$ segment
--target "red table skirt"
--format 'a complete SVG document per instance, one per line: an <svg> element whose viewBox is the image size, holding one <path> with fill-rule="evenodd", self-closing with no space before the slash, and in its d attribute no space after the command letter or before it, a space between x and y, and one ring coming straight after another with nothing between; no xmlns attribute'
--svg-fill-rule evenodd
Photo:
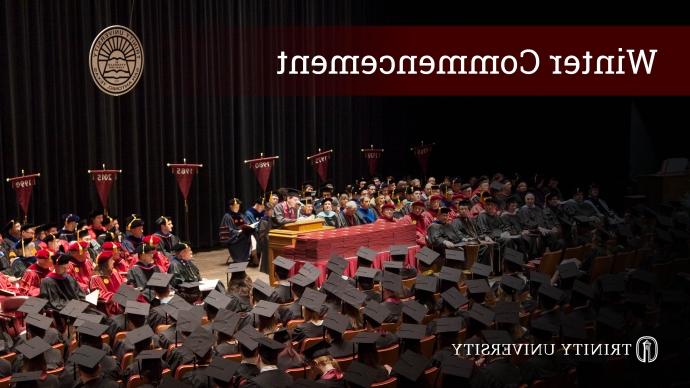
<svg viewBox="0 0 690 388"><path fill-rule="evenodd" d="M290 272L290 276L294 276L307 261L316 267L322 272L316 283L319 288L326 279L326 269L328 261L327 259L324 260L308 261L296 259L293 267ZM416 268L416 254L421 249L417 244L409 246L405 261L405 265ZM390 261L390 250L378 252L372 267L379 269L383 269L383 261ZM357 256L345 257L349 264L345 271L346 276L353 277L357 270Z"/></svg>

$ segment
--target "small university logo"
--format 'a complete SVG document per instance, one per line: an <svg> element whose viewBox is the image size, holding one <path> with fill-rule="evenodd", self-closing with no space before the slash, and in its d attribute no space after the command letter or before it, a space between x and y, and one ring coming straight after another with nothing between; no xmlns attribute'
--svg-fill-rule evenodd
<svg viewBox="0 0 690 388"><path fill-rule="evenodd" d="M653 337L649 336L644 336L639 338L636 344L636 353L637 359L641 362L646 363L650 363L655 361L658 355L658 344L657 340Z"/></svg>
<svg viewBox="0 0 690 388"><path fill-rule="evenodd" d="M128 27L113 25L101 31L92 43L89 56L89 66L91 75L97 85L104 93L115 96L125 94L135 87L142 74L144 61L142 46L137 36Z"/></svg>

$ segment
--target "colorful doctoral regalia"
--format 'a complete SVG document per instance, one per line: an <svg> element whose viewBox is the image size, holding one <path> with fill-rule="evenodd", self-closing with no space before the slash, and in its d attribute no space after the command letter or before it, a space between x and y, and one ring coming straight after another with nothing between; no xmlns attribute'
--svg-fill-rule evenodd
<svg viewBox="0 0 690 388"><path fill-rule="evenodd" d="M70 300L83 300L85 295L76 280L68 274L61 275L51 272L41 281L39 297L48 300L48 307L49 307L55 310L62 310Z"/></svg>
<svg viewBox="0 0 690 388"><path fill-rule="evenodd" d="M46 269L41 267L34 263L28 267L20 281L18 289L20 295L29 296L38 296L40 292L40 288L41 280L47 276L50 273L50 269Z"/></svg>
<svg viewBox="0 0 690 388"><path fill-rule="evenodd" d="M237 212L228 211L223 217L221 221L221 226L228 226L230 238L227 243L229 252L234 262L245 262L249 260L251 245L251 228L247 230L248 224L241 213Z"/></svg>
<svg viewBox="0 0 690 388"><path fill-rule="evenodd" d="M181 283L190 282L199 282L202 278L199 270L195 264L190 260L186 260L173 256L170 261L170 265L167 272L173 275L170 285L176 290Z"/></svg>
<svg viewBox="0 0 690 388"><path fill-rule="evenodd" d="M159 267L155 263L147 264L139 261L133 265L128 272L127 277L127 283L137 288L141 289L145 289L148 281L153 274L157 272L161 272Z"/></svg>

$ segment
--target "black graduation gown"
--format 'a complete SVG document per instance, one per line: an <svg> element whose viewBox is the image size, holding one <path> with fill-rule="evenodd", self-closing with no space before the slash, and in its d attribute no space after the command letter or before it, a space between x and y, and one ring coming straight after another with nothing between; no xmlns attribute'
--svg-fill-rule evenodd
<svg viewBox="0 0 690 388"><path fill-rule="evenodd" d="M7 361L3 359L0 359L0 378L3 378L11 375L12 373L12 365Z"/></svg>
<svg viewBox="0 0 690 388"><path fill-rule="evenodd" d="M322 337L324 332L324 325L317 325L311 322L306 322L301 324L294 328L292 335L293 341L300 341L306 338L318 337Z"/></svg>
<svg viewBox="0 0 690 388"><path fill-rule="evenodd" d="M332 388L344 388L347 386L345 381L343 377L342 379L338 380L321 380L323 379L316 380L316 383L325 387Z"/></svg>
<svg viewBox="0 0 690 388"><path fill-rule="evenodd" d="M120 366L121 365L110 357L106 356L100 361L100 377L105 381L116 381L122 378ZM75 386L74 371L74 363L68 362L60 376L60 388L71 388Z"/></svg>
<svg viewBox="0 0 690 388"><path fill-rule="evenodd" d="M242 379L248 380L258 375L260 371L256 364L246 363L241 363L239 368L237 370L236 374Z"/></svg>
<svg viewBox="0 0 690 388"><path fill-rule="evenodd" d="M182 377L181 381L190 385L196 388L209 388L213 386L213 382L211 378L203 374L202 370L208 366L197 366L197 369L187 373Z"/></svg>
<svg viewBox="0 0 690 388"><path fill-rule="evenodd" d="M381 295L378 291L372 290L365 290L367 291L363 291L366 296L366 301L374 300L375 301L380 303L381 301Z"/></svg>
<svg viewBox="0 0 690 388"><path fill-rule="evenodd" d="M483 369L483 373L485 378L490 381L496 386L507 387L519 387L521 380L521 375L519 367L512 363L506 358L502 359L499 359L485 365Z"/></svg>
<svg viewBox="0 0 690 388"><path fill-rule="evenodd" d="M305 364L304 356L302 356L295 351L291 352L284 350L278 355L277 365L280 370L284 370L296 368L303 368Z"/></svg>
<svg viewBox="0 0 690 388"><path fill-rule="evenodd" d="M277 369L275 370L270 370L260 373L246 383L245 387L271 388L286 388L291 386L293 382L293 377L281 370Z"/></svg>
<svg viewBox="0 0 690 388"><path fill-rule="evenodd" d="M176 245L181 241L177 236L173 234L169 234L165 235L159 232L156 232L155 235L159 237L160 241L158 245L158 251L162 252L166 257L170 258L174 255L173 248Z"/></svg>
<svg viewBox="0 0 690 388"><path fill-rule="evenodd" d="M36 258L34 256L28 257L19 256L11 265L10 273L15 277L21 279L26 271L28 267L36 262Z"/></svg>
<svg viewBox="0 0 690 388"><path fill-rule="evenodd" d="M291 287L288 285L283 285L281 284L276 287L275 291L276 299L277 301L274 303L285 304L283 303L288 303L293 301L293 295L292 297Z"/></svg>
<svg viewBox="0 0 690 388"><path fill-rule="evenodd" d="M50 346L55 345L64 342L61 334L54 328L51 327L46 330L44 335L42 337ZM26 333L23 333L15 339L14 347L26 342Z"/></svg>
<svg viewBox="0 0 690 388"><path fill-rule="evenodd" d="M270 231L272 226L272 222L270 217L264 216L260 220L257 226L257 231L256 235L257 243L257 255L261 261L260 266L260 271L268 274L269 270L269 262L268 258L269 244L269 240L268 235Z"/></svg>
<svg viewBox="0 0 690 388"><path fill-rule="evenodd" d="M39 297L48 300L48 307L58 311L63 309L70 300L83 300L85 296L75 279L68 274L61 276L54 273L51 273L41 280Z"/></svg>
<svg viewBox="0 0 690 388"><path fill-rule="evenodd" d="M143 263L139 261L130 268L127 274L127 283L132 285L136 288L142 289L142 290L146 289L146 285L153 273L160 272L160 268L153 263L149 265ZM148 292L143 294L147 296Z"/></svg>
<svg viewBox="0 0 690 388"><path fill-rule="evenodd" d="M64 366L63 354L58 350L53 348L48 350L44 353L44 357L46 362L46 366L47 370L52 370ZM24 361L24 357L22 354L18 353L12 364L12 368L15 373L19 373Z"/></svg>
<svg viewBox="0 0 690 388"><path fill-rule="evenodd" d="M286 307L279 307L278 314L281 321L284 324L291 320L298 319L302 319L302 310L299 304L299 299L296 299L292 304Z"/></svg>
<svg viewBox="0 0 690 388"><path fill-rule="evenodd" d="M80 382L73 387L75 388L119 388L119 384L112 380L108 378L98 377L98 378L90 380L86 383Z"/></svg>
<svg viewBox="0 0 690 388"><path fill-rule="evenodd" d="M230 237L227 243L228 250L234 262L245 262L249 260L251 244L251 233L243 232L242 225L248 224L242 214L238 213L226 212L221 221L221 226L227 226L229 230L229 235Z"/></svg>
<svg viewBox="0 0 690 388"><path fill-rule="evenodd" d="M198 282L202 279L198 267L190 260L186 260L180 259L174 256L169 260L168 274L174 275L170 283L173 288L177 289L179 285L185 282Z"/></svg>
<svg viewBox="0 0 690 388"><path fill-rule="evenodd" d="M389 316L385 320L385 322L397 322L401 318L402 312L402 303L398 302L387 301L382 303L390 312Z"/></svg>
<svg viewBox="0 0 690 388"><path fill-rule="evenodd" d="M376 341L376 345L377 349L386 348L391 346L399 342L399 338L394 334L389 332L381 332L378 337Z"/></svg>
<svg viewBox="0 0 690 388"><path fill-rule="evenodd" d="M222 343L215 346L213 350L213 355L217 357L221 357L223 356L237 354L240 352L239 347L237 343L222 342Z"/></svg>
<svg viewBox="0 0 690 388"><path fill-rule="evenodd" d="M356 347L354 343L348 340L344 340L341 342L336 343L332 342L328 349L329 354L334 358L340 358L349 357L354 355L356 351Z"/></svg>
<svg viewBox="0 0 690 388"><path fill-rule="evenodd" d="M45 380L25 382L16 383L15 387L20 388L59 388L59 381L57 377L52 375L47 375Z"/></svg>

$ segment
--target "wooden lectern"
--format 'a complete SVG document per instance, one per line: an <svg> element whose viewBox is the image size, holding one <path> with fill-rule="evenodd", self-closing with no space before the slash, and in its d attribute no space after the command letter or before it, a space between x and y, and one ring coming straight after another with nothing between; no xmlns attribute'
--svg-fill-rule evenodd
<svg viewBox="0 0 690 388"><path fill-rule="evenodd" d="M268 265L270 283L272 286L275 280L273 262L274 258L279 255L280 251L287 246L295 246L297 238L300 235L325 230L334 229L334 227L323 225L324 220L318 217L317 219L300 221L284 225L282 229L272 229L269 233Z"/></svg>

